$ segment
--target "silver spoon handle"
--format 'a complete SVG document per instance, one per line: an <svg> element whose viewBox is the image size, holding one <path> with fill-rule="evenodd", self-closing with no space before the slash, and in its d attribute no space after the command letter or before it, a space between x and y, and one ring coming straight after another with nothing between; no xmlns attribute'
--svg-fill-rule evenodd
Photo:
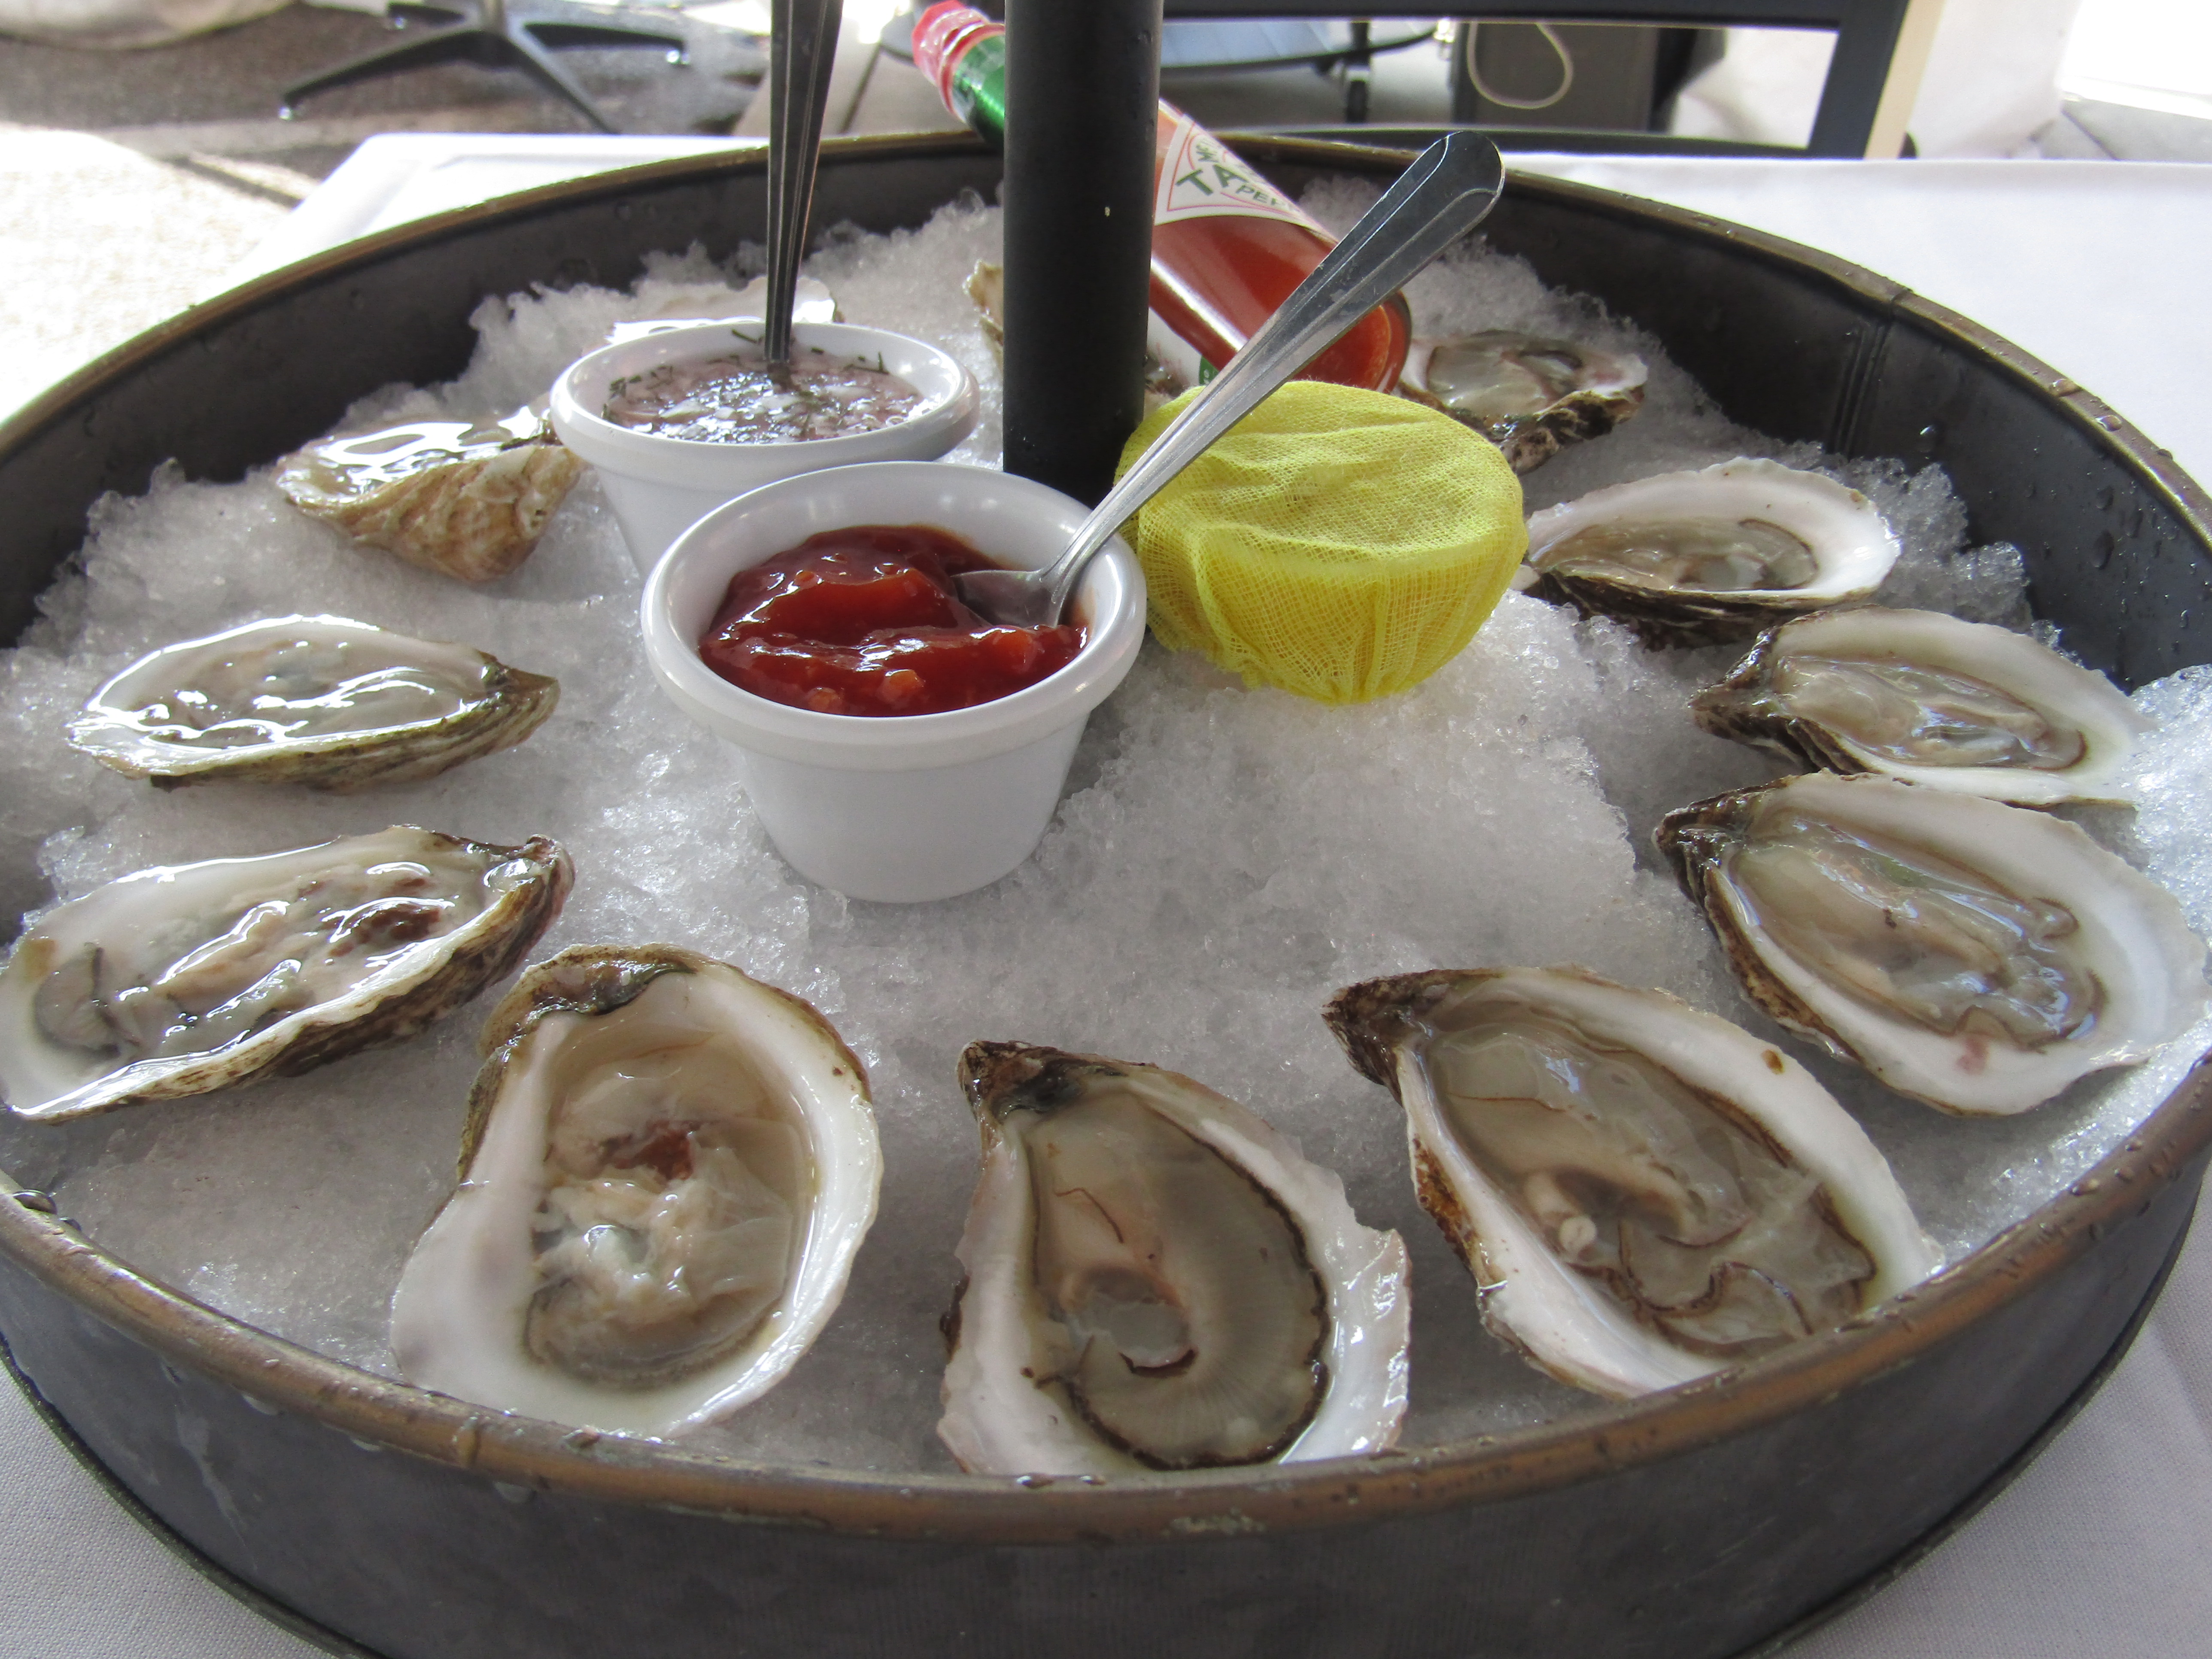
<svg viewBox="0 0 2212 1659"><path fill-rule="evenodd" d="M841 24L842 0L772 0L769 94L770 100L770 152L768 178L769 265L765 305L764 355L770 364L787 364L791 358L793 316L799 266L804 258L829 84Z"/></svg>
<svg viewBox="0 0 2212 1659"><path fill-rule="evenodd" d="M1431 145L1233 356L1226 367L1176 419L1085 520L1066 552L1045 574L1051 590L1050 616L1060 616L1079 568L1144 503L1265 398L1486 216L1502 190L1504 170L1496 146L1476 132L1455 132Z"/></svg>

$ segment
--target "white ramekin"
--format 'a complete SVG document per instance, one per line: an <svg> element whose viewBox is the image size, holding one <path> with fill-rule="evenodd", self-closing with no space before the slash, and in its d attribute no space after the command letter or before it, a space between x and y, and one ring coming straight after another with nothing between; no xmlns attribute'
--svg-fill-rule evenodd
<svg viewBox="0 0 2212 1659"><path fill-rule="evenodd" d="M1146 610L1143 576L1132 550L1118 538L1089 565L1072 605L1088 635L1076 659L1044 681L991 702L934 714L884 717L830 715L759 698L719 677L696 652L734 574L823 531L866 524L922 524L954 533L1006 566L1040 568L1065 547L1088 513L1084 504L1037 483L990 470L943 463L884 462L811 472L765 485L714 511L681 535L648 575L640 609L645 653L661 688L686 717L738 750L742 780L772 842L802 876L858 899L915 902L950 897L993 883L1026 860L1048 825L1087 716L1125 678L1142 642Z"/></svg>
<svg viewBox="0 0 2212 1659"><path fill-rule="evenodd" d="M885 330L848 324L798 324L793 343L881 367L921 392L923 404L903 421L879 430L841 437L764 444L718 443L668 437L617 425L602 416L613 382L674 362L724 356L757 341L758 324L744 320L697 324L601 347L569 365L551 388L550 418L562 443L596 469L641 574L649 570L669 544L702 514L756 487L796 474L868 461L934 459L957 444L973 427L980 398L975 381L957 361L932 345Z"/></svg>

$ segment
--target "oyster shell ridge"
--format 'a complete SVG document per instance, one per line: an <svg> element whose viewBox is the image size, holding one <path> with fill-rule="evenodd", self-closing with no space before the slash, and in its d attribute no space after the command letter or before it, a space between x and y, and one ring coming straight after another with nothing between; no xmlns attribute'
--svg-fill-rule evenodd
<svg viewBox="0 0 2212 1659"><path fill-rule="evenodd" d="M1657 1010L1680 1029L1679 1036L1638 1049L1751 1133L1780 1147L1820 1181L1875 1267L1861 1316L1940 1267L1941 1255L1920 1229L1881 1154L1856 1122L1802 1066L1733 1024L1661 991L1628 988L1577 965L1429 971L1364 981L1338 992L1324 1017L1357 1070L1390 1090L1406 1112L1409 1157L1417 1197L1474 1279L1484 1326L1537 1369L1570 1384L1622 1398L1692 1382L1746 1362L1680 1347L1649 1333L1584 1274L1559 1262L1519 1212L1495 1194L1445 1125L1416 1053L1431 1011L1467 988L1497 982L1557 986L1566 1006L1588 1004L1604 1024L1627 1022L1639 1007ZM1779 1120L1751 1112L1734 1097L1756 1085L1772 1091L1788 1110Z"/></svg>
<svg viewBox="0 0 2212 1659"><path fill-rule="evenodd" d="M1890 1089L1952 1114L2008 1115L2033 1109L2091 1073L2141 1061L2182 1032L2212 998L2204 977L2206 951L2171 894L2097 843L2077 825L2033 809L1869 774L1847 776L1816 771L1724 793L1666 813L1653 839L1712 928L1747 995L1791 1031L1869 1071ZM1782 951L1759 950L1723 872L1729 848L1765 804L1786 790L1808 814L1847 825L1857 817L1876 835L1907 836L1917 820L1936 857L2008 884L2027 896L2065 908L2101 964L2090 970L2121 1005L2098 1015L2087 1037L2055 1039L2029 1052L1990 1047L1989 1059L1933 1059L1947 1052L1942 1034L1881 1014ZM2069 878L2101 908L2058 892ZM2123 927L2106 911L2130 908L2134 927ZM2156 1000L2156 1006L2127 1006L2128 998Z"/></svg>
<svg viewBox="0 0 2212 1659"><path fill-rule="evenodd" d="M471 1086L457 1161L463 1177L478 1149L492 1106L516 1049L537 1024L556 1013L604 1015L635 1000L662 975L695 973L730 965L683 947L660 943L622 946L574 945L532 968L525 981L511 989L487 1017L477 1044L483 1060ZM865 1066L830 1024L809 1002L755 979L750 983L784 1002L839 1053L864 1096L869 1090Z"/></svg>
<svg viewBox="0 0 2212 1659"><path fill-rule="evenodd" d="M939 1436L966 1470L1004 1474L1111 1474L1146 1466L1083 1425L1028 1375L1012 1377L1030 1351L1018 1310L1027 1303L1028 1172L1005 1122L1020 1112L1051 1113L1069 1105L1086 1079L1115 1079L1142 1096L1170 1124L1207 1147L1290 1220L1327 1293L1329 1318L1324 1336L1327 1382L1315 1411L1273 1456L1286 1461L1383 1450L1395 1443L1407 1399L1407 1268L1401 1239L1361 1226L1352 1214L1339 1177L1299 1157L1295 1144L1243 1107L1186 1078L1157 1066L1015 1043L979 1042L963 1053L958 1073L982 1136L982 1161L959 1252L965 1274L941 1323L949 1347ZM1181 1091L1195 1103L1186 1111L1159 1104Z"/></svg>
<svg viewBox="0 0 2212 1659"><path fill-rule="evenodd" d="M511 434L489 453L457 453L449 461L355 491L331 486L331 465L323 455L384 433L335 434L280 460L276 483L294 506L364 544L392 553L410 564L475 584L496 580L511 574L530 556L553 513L583 472L584 462L552 436L550 427L523 410L502 423ZM516 435L528 419L534 427Z"/></svg>
<svg viewBox="0 0 2212 1659"><path fill-rule="evenodd" d="M1741 457L1699 470L1656 473L1602 488L1531 514L1525 590L1550 602L1568 604L1583 616L1604 616L1628 627L1647 647L1712 645L1750 639L1779 618L1860 603L1870 599L1901 552L1898 537L1863 493L1821 473L1800 471L1765 459ZM1816 552L1819 571L1813 580L1797 586L1733 590L1688 588L1593 572L1547 569L1540 561L1551 545L1620 517L1635 522L1726 517L1732 513L1741 523L1757 520L1799 539Z"/></svg>
<svg viewBox="0 0 2212 1659"><path fill-rule="evenodd" d="M427 641L344 617L301 615L265 619L200 639L177 641L139 658L105 682L64 730L70 744L126 776L143 778L162 791L212 781L296 784L332 793L349 793L376 787L420 781L524 740L550 716L560 697L557 680L515 668L474 648ZM479 659L486 677L478 695L441 718L361 733L340 732L217 750L167 744L131 728L136 709L106 703L112 695L128 700L133 679L149 673L166 656L246 637L260 629L283 630L304 627L361 629L398 642L465 652Z"/></svg>
<svg viewBox="0 0 2212 1659"><path fill-rule="evenodd" d="M1425 380L1427 366L1438 349L1454 343L1449 340L1414 341L1397 389L1400 395L1449 415L1498 447L1516 475L1532 471L1570 445L1602 436L1638 413L1644 399L1648 366L1635 354L1600 351L1569 340L1519 334L1517 331L1490 330L1462 339L1516 341L1522 347L1569 350L1580 361L1583 380L1540 409L1495 419L1451 404L1431 391Z"/></svg>
<svg viewBox="0 0 2212 1659"><path fill-rule="evenodd" d="M411 1253L393 1298L393 1351L409 1380L486 1405L617 1433L665 1437L716 1420L757 1398L785 1377L833 1316L876 1210L882 1165L864 1067L826 1020L807 1003L716 959L671 945L574 946L531 969L487 1019L482 1046L486 1057L471 1091L459 1178ZM525 1318L539 1286L497 1281L509 1258L536 1267L529 1222L542 1195L544 1139L558 1091L543 1081L521 1089L518 1073L541 1037L554 1062L570 1031L546 1030L558 1016L587 1022L618 1014L670 978L696 978L715 987L710 1007L686 1005L686 1018L761 1016L769 1030L744 1036L804 1131L813 1170L812 1191L783 1292L729 1352L630 1382L611 1384L546 1363L505 1320ZM501 1139L525 1148L522 1166L480 1167ZM503 1131L497 1127L502 1097L523 1102ZM460 1317L443 1311L451 1297L463 1298Z"/></svg>
<svg viewBox="0 0 2212 1659"><path fill-rule="evenodd" d="M558 914L573 882L573 865L556 842L536 836L519 847L496 846L403 825L381 833L411 833L485 860L485 877L508 866L523 866L522 875L447 939L452 948L426 954L410 976L383 987L366 1007L349 1012L357 992L307 1006L206 1053L128 1061L59 1094L28 1105L6 1101L17 1117L56 1121L157 1100L185 1097L270 1076L296 1075L367 1048L406 1040L512 970ZM202 869L248 863L252 860L216 860L196 865L135 872L70 902L83 905L130 883L155 878L167 881ZM25 933L0 972L0 985L46 940L45 919ZM264 856L274 861L374 837L343 838Z"/></svg>
<svg viewBox="0 0 2212 1659"><path fill-rule="evenodd" d="M2124 802L2119 775L2134 739L2154 726L2104 676L2069 660L2037 639L2002 628L1936 612L1869 605L1833 608L1796 617L1767 630L1723 680L1693 695L1689 709L1702 730L1842 776L1873 773L2024 805L2051 805L2068 801ZM1844 642L1863 647L1871 638L1882 641L1886 659L1904 665L1947 666L1968 672L2048 719L2062 720L2083 740L2081 757L2065 767L1908 764L1862 752L1842 733L1790 709L1767 692L1772 673L1790 648L1840 633Z"/></svg>

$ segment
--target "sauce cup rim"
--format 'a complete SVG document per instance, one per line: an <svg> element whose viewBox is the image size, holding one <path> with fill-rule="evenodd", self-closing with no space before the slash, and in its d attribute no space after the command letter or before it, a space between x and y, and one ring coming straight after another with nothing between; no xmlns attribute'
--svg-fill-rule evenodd
<svg viewBox="0 0 2212 1659"><path fill-rule="evenodd" d="M552 422L562 441L595 464L602 464L592 451L606 451L611 463L632 471L655 459L687 465L687 470L720 465L744 470L744 459L800 451L825 457L825 466L877 459L868 452L886 441L907 442L916 430L972 419L980 392L973 377L951 354L928 342L874 325L842 323L794 324L794 342L856 358L900 353L900 366L886 368L923 393L924 402L897 421L872 430L824 438L736 443L676 437L628 427L604 416L604 401L580 388L605 384L617 372L625 373L714 356L749 319L738 318L707 321L599 346L571 362L554 380L549 402Z"/></svg>
<svg viewBox="0 0 2212 1659"><path fill-rule="evenodd" d="M697 654L696 641L732 576L823 530L860 524L927 524L975 543L977 520L1036 532L1024 548L1048 562L1088 513L1084 504L1035 481L959 462L893 460L811 471L763 485L706 514L673 543L647 576L640 604L641 630L647 659L663 690L689 718L719 737L781 758L866 770L902 770L960 763L1023 746L1085 716L1117 687L1133 662L1145 633L1145 582L1133 550L1118 536L1085 572L1074 601L1087 630L1084 645L1067 665L1032 685L969 708L914 715L850 715L811 710L758 696L716 675ZM811 504L857 496L894 503L912 501L905 510L826 512ZM970 514L966 523L949 523L928 505L932 490L939 510L956 497ZM695 611L708 589L712 599L695 628L677 615ZM985 552L1006 558L1006 537Z"/></svg>

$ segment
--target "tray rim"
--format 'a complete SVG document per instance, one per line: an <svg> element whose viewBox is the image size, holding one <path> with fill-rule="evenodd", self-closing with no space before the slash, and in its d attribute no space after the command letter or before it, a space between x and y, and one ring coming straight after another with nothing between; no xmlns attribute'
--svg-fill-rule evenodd
<svg viewBox="0 0 2212 1659"><path fill-rule="evenodd" d="M1952 1509L1886 1561L1783 1628L1737 1651L1730 1659L1777 1659L1795 1644L1866 1602L1911 1572L1967 1525L2033 1466L2105 1386L2130 1352L2186 1247L2195 1218L2192 1212L2129 1320L2089 1374L2024 1444ZM77 1433L64 1416L38 1392L0 1334L0 1370L16 1385L32 1413L55 1437L75 1462L169 1553L200 1578L250 1610L336 1659L386 1659L383 1654L362 1644L239 1576L187 1539L134 1492Z"/></svg>
<svg viewBox="0 0 2212 1659"><path fill-rule="evenodd" d="M35 1278L141 1344L269 1406L434 1462L533 1489L856 1535L999 1545L1186 1540L1394 1518L1569 1486L1742 1435L1899 1369L2075 1261L2148 1204L2212 1141L2212 1057L2204 1059L2117 1150L2064 1191L1939 1275L1850 1327L1705 1381L1547 1424L1417 1450L1247 1470L1079 1480L799 1468L690 1452L487 1410L361 1370L256 1329L137 1272L33 1202L0 1203L0 1250ZM1629 222L1659 222L1826 283L1885 317L1929 328L2052 400L2166 501L2205 547L2212 547L2212 496L2101 400L1980 325L1849 261L1717 218L1595 186L1518 173L1509 177L1508 192L1568 203ZM379 264L386 256L547 210L623 198L645 186L765 169L764 152L737 150L665 161L546 185L389 228L255 279L178 315L88 364L0 423L0 461L116 381L301 286ZM961 135L892 135L826 142L824 166L983 153L981 142ZM1383 167L1410 154L1334 142L1230 134L1255 161ZM2105 1375L2124 1339L2076 1398Z"/></svg>

